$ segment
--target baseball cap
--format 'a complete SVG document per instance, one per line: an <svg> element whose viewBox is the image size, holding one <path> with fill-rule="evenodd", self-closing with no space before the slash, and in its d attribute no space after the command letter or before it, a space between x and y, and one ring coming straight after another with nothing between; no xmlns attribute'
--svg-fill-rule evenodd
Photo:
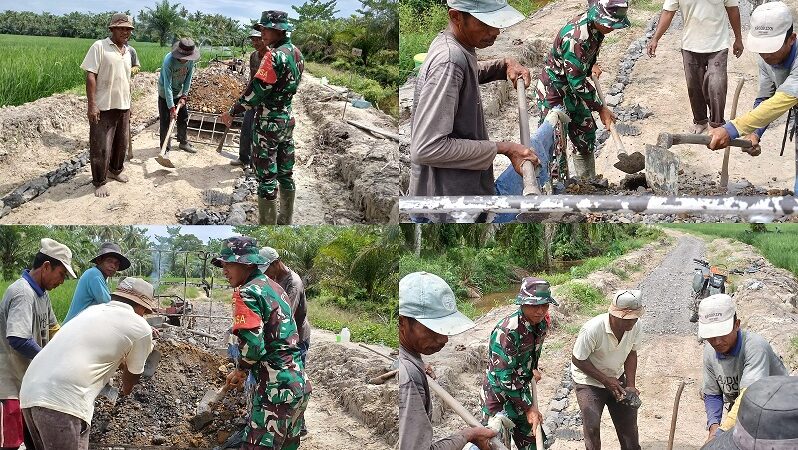
<svg viewBox="0 0 798 450"><path fill-rule="evenodd" d="M264 247L259 250L259 255L266 261L258 266L261 272L265 272L268 268L270 264L279 259L279 254L274 248L270 247Z"/></svg>
<svg viewBox="0 0 798 450"><path fill-rule="evenodd" d="M734 326L734 318L736 311L735 304L732 298L726 294L715 294L700 301L698 312L699 317L698 328L698 334L700 338L705 339L726 335L730 333Z"/></svg>
<svg viewBox="0 0 798 450"><path fill-rule="evenodd" d="M748 450L769 449L784 450L796 448L798 440L798 429L795 425L798 421L798 376L772 376L760 379L749 386L742 397L736 423L733 428L721 434L701 449L718 450Z"/></svg>
<svg viewBox="0 0 798 450"><path fill-rule="evenodd" d="M551 291L550 284L545 280L533 277L525 277L522 281L519 293L515 301L515 305L536 305L553 304L559 307L559 303L551 296Z"/></svg>
<svg viewBox="0 0 798 450"><path fill-rule="evenodd" d="M614 29L622 29L630 26L630 21L627 16L627 12L629 5L628 0L596 0L590 2L590 7L588 11L588 19L593 21L601 25Z"/></svg>
<svg viewBox="0 0 798 450"><path fill-rule="evenodd" d="M642 290L621 290L614 293L612 302L608 310L609 314L622 319L639 319L643 314L645 310L642 304Z"/></svg>
<svg viewBox="0 0 798 450"><path fill-rule="evenodd" d="M525 18L524 15L508 4L506 0L447 0L447 5L451 8L455 10L468 13L485 24L495 28L506 28L520 22Z"/></svg>
<svg viewBox="0 0 798 450"><path fill-rule="evenodd" d="M77 278L75 273L71 265L72 255L72 251L67 246L49 238L42 238L40 242L41 246L39 252L60 262L64 265L66 270L72 278Z"/></svg>
<svg viewBox="0 0 798 450"><path fill-rule="evenodd" d="M748 35L748 40L746 45L750 51L757 53L773 53L779 50L783 46L786 36L787 31L793 26L793 19L789 7L784 3L780 1L776 1L763 4L755 8L750 17L750 27Z"/></svg>
<svg viewBox="0 0 798 450"><path fill-rule="evenodd" d="M414 318L424 326L437 333L449 336L456 335L474 327L475 323L457 310L456 301L453 291L444 280L436 275L425 272L415 272L407 275L399 281L399 315Z"/></svg>

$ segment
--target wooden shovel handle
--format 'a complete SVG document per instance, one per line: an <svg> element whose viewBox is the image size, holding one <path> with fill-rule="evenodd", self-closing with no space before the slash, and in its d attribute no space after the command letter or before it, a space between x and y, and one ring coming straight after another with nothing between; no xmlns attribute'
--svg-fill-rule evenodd
<svg viewBox="0 0 798 450"><path fill-rule="evenodd" d="M730 152L730 148L728 145L724 151L721 173L720 182L721 187L727 187L728 183L728 171ZM736 114L739 97L745 81L744 77L740 77L737 84L730 113L730 120L736 119Z"/></svg>
<svg viewBox="0 0 798 450"><path fill-rule="evenodd" d="M626 152L622 142L619 134L615 126L614 122L611 122L609 129L615 145L618 154L623 153L625 154ZM597 77L591 76L593 82L602 104L606 106L606 102L602 87Z"/></svg>
<svg viewBox="0 0 798 450"><path fill-rule="evenodd" d="M535 430L536 448L539 450L543 450L544 448L542 428L540 424L538 424ZM537 383L533 377L531 383L531 387L533 398L533 403L535 407L539 410L538 403L538 396Z"/></svg>
<svg viewBox="0 0 798 450"><path fill-rule="evenodd" d="M175 110L176 114L175 118L171 120L165 137L161 149L160 156L164 156L166 152L166 149L169 143L171 134L177 119L177 115L182 105L178 103Z"/></svg>

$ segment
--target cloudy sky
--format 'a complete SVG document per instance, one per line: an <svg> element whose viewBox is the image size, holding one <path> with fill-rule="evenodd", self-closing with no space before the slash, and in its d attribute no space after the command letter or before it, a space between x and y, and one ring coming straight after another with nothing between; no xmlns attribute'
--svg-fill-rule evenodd
<svg viewBox="0 0 798 450"><path fill-rule="evenodd" d="M139 11L148 7L154 7L156 0L117 0L113 2L97 0L29 0L22 2L0 1L0 10L10 9L19 11L48 12L53 14L60 15L74 11L87 12L122 11L129 10L134 16L138 15ZM262 11L271 9L287 11L291 17L296 17L291 5L299 6L306 0L268 0L255 2L251 1L235 0L177 0L181 5L191 12L199 10L203 12L212 14L217 13L236 19L245 24L249 24L249 20L259 18ZM355 12L361 5L358 0L337 0L338 16L347 17ZM174 0L169 1L174 4Z"/></svg>
<svg viewBox="0 0 798 450"><path fill-rule="evenodd" d="M233 232L233 226L221 226L185 225L181 226L180 235L192 234L205 243L211 238L220 239L238 235L238 233ZM152 242L157 242L154 237L155 235L164 236L168 236L167 227L159 225L153 226L142 226L142 228L148 229L146 234Z"/></svg>

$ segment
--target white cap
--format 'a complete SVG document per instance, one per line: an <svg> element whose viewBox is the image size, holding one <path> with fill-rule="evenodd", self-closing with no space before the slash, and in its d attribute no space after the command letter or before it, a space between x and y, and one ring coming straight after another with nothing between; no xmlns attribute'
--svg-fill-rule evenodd
<svg viewBox="0 0 798 450"><path fill-rule="evenodd" d="M436 275L425 272L415 272L407 275L399 281L399 315L413 318L429 329L439 334L450 336L461 333L475 326L474 322L457 310L456 300L453 291L444 280Z"/></svg>
<svg viewBox="0 0 798 450"><path fill-rule="evenodd" d="M65 266L66 270L72 278L77 278L75 273L71 265L72 255L72 251L67 246L49 238L44 238L40 240L41 246L39 252L61 262Z"/></svg>
<svg viewBox="0 0 798 450"><path fill-rule="evenodd" d="M447 0L447 5L451 8L455 10L468 13L485 24L495 28L505 28L516 24L520 22L524 19L524 15L508 4L507 0Z"/></svg>
<svg viewBox="0 0 798 450"><path fill-rule="evenodd" d="M699 317L698 334L700 338L705 339L727 335L731 332L734 326L734 318L736 311L735 304L732 298L726 294L715 294L700 301L698 312Z"/></svg>
<svg viewBox="0 0 798 450"><path fill-rule="evenodd" d="M279 259L279 254L274 248L270 247L264 247L259 250L259 255L267 261L265 263L258 266L260 271L265 273L268 268L270 264Z"/></svg>
<svg viewBox="0 0 798 450"><path fill-rule="evenodd" d="M643 314L645 309L642 303L642 290L621 290L614 293L612 302L608 310L609 313L614 316L623 319L639 319Z"/></svg>
<svg viewBox="0 0 798 450"><path fill-rule="evenodd" d="M752 13L750 19L750 27L746 46L751 51L757 53L773 53L779 50L784 44L787 32L793 25L793 20L791 12L788 6L784 3L780 1L776 1L763 4L757 7Z"/></svg>

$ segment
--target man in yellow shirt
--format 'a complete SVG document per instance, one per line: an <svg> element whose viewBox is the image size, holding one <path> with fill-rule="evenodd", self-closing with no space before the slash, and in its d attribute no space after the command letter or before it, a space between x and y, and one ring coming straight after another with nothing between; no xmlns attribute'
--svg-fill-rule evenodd
<svg viewBox="0 0 798 450"><path fill-rule="evenodd" d="M720 127L709 131L711 141L708 147L713 150L722 149L727 146L730 139L744 136L758 146L761 137L769 124L798 104L798 65L796 35L793 31L793 19L789 7L781 1L777 1L764 4L756 8L751 15L747 46L751 51L759 54L758 62L759 70L759 91L752 111ZM798 147L796 147L796 175L798 175ZM793 189L798 192L798 177Z"/></svg>

